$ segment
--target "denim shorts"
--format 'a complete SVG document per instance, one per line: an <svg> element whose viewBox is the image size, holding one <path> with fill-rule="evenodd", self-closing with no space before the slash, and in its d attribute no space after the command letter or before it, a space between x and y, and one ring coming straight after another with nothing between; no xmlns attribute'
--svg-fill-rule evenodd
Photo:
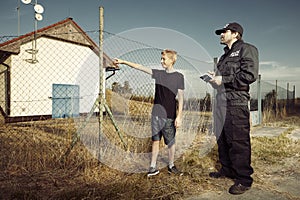
<svg viewBox="0 0 300 200"><path fill-rule="evenodd" d="M163 136L164 140L164 141L167 146L170 147L174 144L175 144L175 139L176 131L173 119L166 119L156 116L152 116L151 124L152 130L152 141L160 141Z"/></svg>

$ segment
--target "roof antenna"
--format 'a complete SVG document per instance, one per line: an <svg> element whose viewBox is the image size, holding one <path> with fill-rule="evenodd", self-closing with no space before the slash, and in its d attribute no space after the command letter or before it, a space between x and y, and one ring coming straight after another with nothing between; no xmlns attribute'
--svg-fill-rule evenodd
<svg viewBox="0 0 300 200"><path fill-rule="evenodd" d="M37 48L37 21L39 21L43 20L42 12L43 14L44 10L44 7L37 3L37 0L35 0L35 4L31 3L31 0L21 0L22 2L23 3L27 5L28 4L30 4L34 6L35 15L34 16L34 38L32 41L32 48L30 49L26 49L25 51L33 56L29 59L26 59L26 61L32 64L34 64L38 62L37 58L36 60L36 55L38 51Z"/></svg>

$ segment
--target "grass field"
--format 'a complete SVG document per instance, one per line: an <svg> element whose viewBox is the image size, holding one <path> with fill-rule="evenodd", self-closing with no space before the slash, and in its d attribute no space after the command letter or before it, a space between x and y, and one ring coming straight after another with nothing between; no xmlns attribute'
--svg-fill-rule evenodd
<svg viewBox="0 0 300 200"><path fill-rule="evenodd" d="M148 179L144 173L127 173L118 171L101 164L97 159L93 158L83 145L77 143L64 164L59 162L59 157L63 154L67 147L71 136L67 134L72 132L72 128L65 130L61 128L59 133L46 125L42 124L38 126L23 125L19 127L8 125L2 125L0 132L1 154L0 158L1 162L0 169L0 196L4 199L178 199L210 190L217 190L223 188L225 183L219 182L209 179L207 174L217 166L216 159L216 148L213 148L210 153L203 157L198 156L201 148L201 135L198 136L195 143L181 158L176 161L176 165L186 173L183 177L169 176L166 169L162 169L158 176ZM252 138L253 157L252 158L255 171L254 177L256 184L261 184L268 188L264 181L264 175L268 174L270 166L274 170L282 167L288 159L290 163L290 167L299 162L299 157L300 147L299 142L293 141L286 137L300 121L298 116L281 122L281 126L286 126L290 127L282 136L274 138ZM56 123L55 128L57 130L60 124ZM291 159L297 154L296 160Z"/></svg>

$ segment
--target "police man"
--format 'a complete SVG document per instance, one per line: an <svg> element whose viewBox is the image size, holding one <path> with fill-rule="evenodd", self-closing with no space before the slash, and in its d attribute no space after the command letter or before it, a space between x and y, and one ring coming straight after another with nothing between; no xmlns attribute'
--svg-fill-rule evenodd
<svg viewBox="0 0 300 200"><path fill-rule="evenodd" d="M208 82L217 90L216 99L216 103L214 111L214 129L217 139L219 159L222 168L216 172L212 172L208 175L213 178L217 178L226 177L231 178L236 182L229 189L229 193L234 194L241 194L250 189L253 181L251 174L253 174L253 169L251 165L250 123L249 118L250 117L249 104L250 97L249 92L249 85L257 80L258 74L258 51L256 47L242 40L243 32L243 27L239 24L235 22L227 24L224 28L215 31L216 35L220 35L220 43L224 45L224 53L220 58L217 64L215 72L209 72L213 78Z"/></svg>

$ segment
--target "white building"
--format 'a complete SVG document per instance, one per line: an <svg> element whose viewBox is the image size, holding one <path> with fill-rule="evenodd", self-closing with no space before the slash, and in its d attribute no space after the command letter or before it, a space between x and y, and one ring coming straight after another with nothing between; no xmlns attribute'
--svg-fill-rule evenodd
<svg viewBox="0 0 300 200"><path fill-rule="evenodd" d="M67 19L46 27L0 44L0 110L2 114L8 122L17 117L28 118L31 120L35 119L55 117L67 117L89 112L99 92L99 49L96 43L74 22L72 18ZM106 67L112 62L104 53L103 66Z"/></svg>

